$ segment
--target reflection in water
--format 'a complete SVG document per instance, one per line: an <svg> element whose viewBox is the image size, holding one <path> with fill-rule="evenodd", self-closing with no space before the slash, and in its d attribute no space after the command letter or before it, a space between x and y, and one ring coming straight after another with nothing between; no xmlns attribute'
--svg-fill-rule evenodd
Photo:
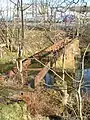
<svg viewBox="0 0 90 120"><path fill-rule="evenodd" d="M86 69L84 71L84 80L90 82L90 68Z"/></svg>
<svg viewBox="0 0 90 120"><path fill-rule="evenodd" d="M90 68L88 68L84 70L84 74L83 85L82 87L84 91L87 91L85 90L90 91ZM75 73L75 78L76 80L80 80L81 78L81 70L77 70L76 75ZM74 87L77 87L77 84L75 83L76 86Z"/></svg>
<svg viewBox="0 0 90 120"><path fill-rule="evenodd" d="M49 71L45 76L44 80L45 78L45 83L48 88L49 86L47 85L53 85L54 83L54 78L53 73L52 75Z"/></svg>
<svg viewBox="0 0 90 120"><path fill-rule="evenodd" d="M86 69L84 71L84 87L88 90L90 91L90 68Z"/></svg>

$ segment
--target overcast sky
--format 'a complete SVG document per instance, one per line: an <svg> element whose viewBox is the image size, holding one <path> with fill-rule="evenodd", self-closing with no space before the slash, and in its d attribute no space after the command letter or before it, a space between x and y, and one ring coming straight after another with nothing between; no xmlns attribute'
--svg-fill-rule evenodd
<svg viewBox="0 0 90 120"><path fill-rule="evenodd" d="M53 4L63 3L61 2L65 0L42 0L43 1L45 2L48 1L52 3ZM10 2L10 0L0 0L0 5L1 3L3 7L5 5L6 7L7 1ZM30 2L34 1L36 0L23 0L24 3L32 3ZM90 0L84 0L85 2L87 2L90 6ZM11 1L17 2L17 0L13 0ZM66 0L66 1L70 1L70 2L74 0ZM73 1L77 2L78 0L75 0ZM41 0L37 0L37 1L41 1ZM83 1L83 0L80 0L78 1Z"/></svg>
<svg viewBox="0 0 90 120"><path fill-rule="evenodd" d="M51 7L53 5L54 6L58 6L59 5L60 7L60 4L64 6L68 6L66 5L69 4L70 4L71 1L73 1L73 0L65 0L66 1L67 4L65 4L65 2L63 2L64 0L36 0L39 2L41 1L45 1L43 2L46 3L46 1L48 1L48 4L50 1ZM14 4L11 2L10 1L10 0L0 0L0 8L1 6L3 10L6 11L7 11L7 2L10 10L10 7L13 7ZM32 1L34 2L35 0L27 0L23 0L23 3L32 3ZM79 0L80 1L85 1L84 3L84 5L86 1L87 3L87 5L90 5L90 0ZM13 1L16 3L17 3L17 0L11 0ZM78 0L74 0L75 1L73 2L77 2ZM5 13L7 12L3 12ZM21 1L22 0L20 0L20 1ZM10 13L9 12L9 14L10 14ZM6 15L7 14L5 14L5 15ZM68 2L68 1L69 1L69 2Z"/></svg>

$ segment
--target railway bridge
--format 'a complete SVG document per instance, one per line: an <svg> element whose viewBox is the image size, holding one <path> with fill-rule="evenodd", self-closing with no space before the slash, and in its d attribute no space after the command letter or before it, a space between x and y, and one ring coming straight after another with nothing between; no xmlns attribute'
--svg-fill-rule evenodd
<svg viewBox="0 0 90 120"><path fill-rule="evenodd" d="M49 70L53 72L54 73L61 69L62 69L63 65L63 59L65 64L65 66L64 64L66 70L70 70L74 72L75 72L76 64L75 58L79 56L80 56L79 41L77 39L71 40L72 39L69 39L65 40L61 40L55 43L49 47L45 48L46 49L39 51L41 52L36 53L33 55L24 60L23 61L23 73L25 81L25 82L28 81L28 73L32 71L36 72L37 71L39 72L35 75L34 79L35 83L35 87L36 86L41 82L44 77L48 72ZM16 67L14 67L13 70L11 70L9 74L11 78L13 78L17 72L18 72ZM42 64L41 65L41 67L36 65L36 63Z"/></svg>

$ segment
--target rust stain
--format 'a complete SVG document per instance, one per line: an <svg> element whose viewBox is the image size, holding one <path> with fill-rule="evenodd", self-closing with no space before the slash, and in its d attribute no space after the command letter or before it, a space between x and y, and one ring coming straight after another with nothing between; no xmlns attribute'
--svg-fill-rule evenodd
<svg viewBox="0 0 90 120"><path fill-rule="evenodd" d="M43 68L42 69L36 76L35 79L35 86L37 86L41 81L46 74L49 70L50 64L50 62Z"/></svg>
<svg viewBox="0 0 90 120"><path fill-rule="evenodd" d="M64 40L62 40L58 42L53 44L53 45L49 47L45 50L47 52L56 50L54 51L56 51L63 47L64 45Z"/></svg>

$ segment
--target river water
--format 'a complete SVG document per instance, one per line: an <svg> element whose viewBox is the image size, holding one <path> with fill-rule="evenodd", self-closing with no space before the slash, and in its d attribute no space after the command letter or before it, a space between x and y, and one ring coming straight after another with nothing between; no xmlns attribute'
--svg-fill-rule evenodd
<svg viewBox="0 0 90 120"><path fill-rule="evenodd" d="M88 69L84 69L84 86L89 92L90 90L90 68L86 68Z"/></svg>
<svg viewBox="0 0 90 120"><path fill-rule="evenodd" d="M82 85L82 90L84 90L84 92L90 92L90 68L85 68L84 71L84 73ZM75 74L75 78L76 80L80 80L81 78L81 73L82 71L81 70L77 70Z"/></svg>

